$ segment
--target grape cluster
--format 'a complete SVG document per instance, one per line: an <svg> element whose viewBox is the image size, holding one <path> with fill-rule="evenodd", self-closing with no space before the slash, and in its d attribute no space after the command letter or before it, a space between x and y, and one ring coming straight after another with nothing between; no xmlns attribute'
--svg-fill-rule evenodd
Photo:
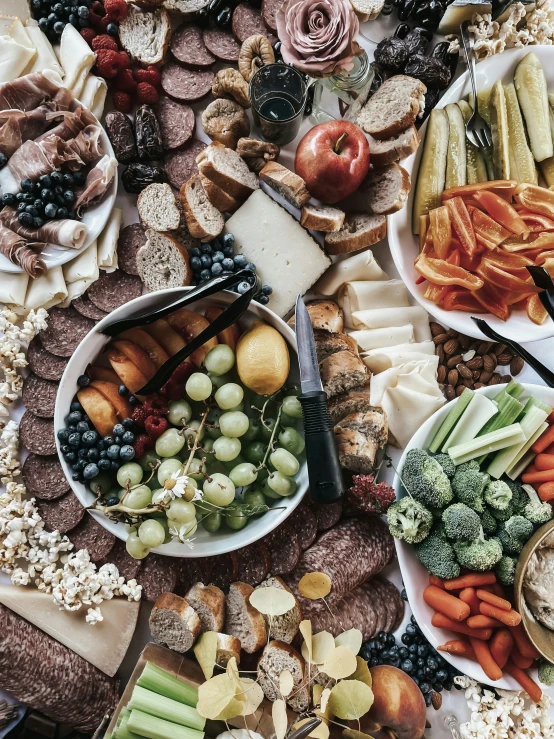
<svg viewBox="0 0 554 739"><path fill-rule="evenodd" d="M79 31L84 28L90 28L89 10L92 0L56 0L31 0L31 5L33 16L38 22L39 26L51 42L58 43L65 26L69 23Z"/></svg>
<svg viewBox="0 0 554 739"><path fill-rule="evenodd" d="M360 653L362 657L368 661L369 667L386 664L399 668L411 677L420 688L427 706L431 705L433 693L440 693L444 690L448 691L457 686L453 683L453 677L462 674L446 661L439 652L434 649L425 638L413 615L401 638L401 646L397 644L394 634L380 631L375 638L363 644Z"/></svg>

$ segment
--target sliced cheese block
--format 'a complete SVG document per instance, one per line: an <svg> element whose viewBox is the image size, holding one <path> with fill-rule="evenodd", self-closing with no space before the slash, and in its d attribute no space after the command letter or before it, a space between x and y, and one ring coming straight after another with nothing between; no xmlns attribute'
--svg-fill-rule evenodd
<svg viewBox="0 0 554 739"><path fill-rule="evenodd" d="M428 356L424 359L412 360L404 364L392 367L376 375L372 376L370 388L370 405L375 406L381 406L384 393L389 387L396 387L400 375L416 373L430 386L430 394L435 395L436 393L433 385L440 392L436 379L438 363L438 357L430 357Z"/></svg>
<svg viewBox="0 0 554 739"><path fill-rule="evenodd" d="M413 435L429 417L443 405L445 397L439 398L423 393L402 385L398 383L396 387L386 389L381 406L386 413L389 426L390 434L399 447L403 448L407 445Z"/></svg>
<svg viewBox="0 0 554 739"><path fill-rule="evenodd" d="M344 283L355 281L388 280L388 276L381 268L375 259L371 250L367 250L333 264L317 282L314 286L314 292L327 296L332 296L336 294Z"/></svg>
<svg viewBox="0 0 554 739"><path fill-rule="evenodd" d="M83 279L97 280L99 275L97 253L97 242L96 240L75 258L63 266L63 273L66 284L73 283Z"/></svg>
<svg viewBox="0 0 554 739"><path fill-rule="evenodd" d="M27 36L27 42L21 42L21 38L22 34L18 34L20 41L11 36L13 28L21 27L22 31L26 35L20 20L16 19L10 29L10 35L6 35L0 36L0 83L10 82L20 76L24 70L36 55L36 51Z"/></svg>
<svg viewBox="0 0 554 739"><path fill-rule="evenodd" d="M118 267L117 248L117 243L122 221L122 210L114 207L104 229L98 238L98 267L104 269L109 272L113 271Z"/></svg>
<svg viewBox="0 0 554 739"><path fill-rule="evenodd" d="M299 223L283 208L260 189L254 192L226 223L226 230L234 235L236 251L245 255L248 261L256 264L258 274L263 282L272 286L273 290L268 307L281 317L288 313L295 303L297 296L305 294L331 263L317 243Z"/></svg>
<svg viewBox="0 0 554 739"><path fill-rule="evenodd" d="M27 292L24 305L26 309L37 309L41 307L47 309L64 301L67 296L67 288L63 276L63 271L61 266L56 266L51 268L42 276L29 281Z"/></svg>
<svg viewBox="0 0 554 739"><path fill-rule="evenodd" d="M363 351L367 351L384 347L388 347L400 344L412 343L414 340L414 329L410 323L405 326L360 330L350 332L350 336L355 339L359 347Z"/></svg>
<svg viewBox="0 0 554 739"><path fill-rule="evenodd" d="M80 34L69 22L65 27L62 34L60 42L59 58L65 74L64 79L64 84L67 88L71 89L75 97L79 98L81 92L87 76L90 70L95 64L96 58L94 53Z"/></svg>
<svg viewBox="0 0 554 739"><path fill-rule="evenodd" d="M0 602L7 607L79 655L109 676L113 676L121 664L129 647L137 622L140 606L140 602L131 602L119 597L104 601L101 606L103 620L92 626L85 621L86 606L77 611L60 610L54 603L51 594L40 592L36 588L5 585L0 587Z"/></svg>
<svg viewBox="0 0 554 739"><path fill-rule="evenodd" d="M359 329L364 328L374 329L377 328L386 328L396 326L404 326L407 324L412 324L414 328L414 337L416 342L431 340L431 334L429 326L429 320L427 312L422 308L418 306L411 306L407 307L388 308L387 310L376 309L357 311L352 314L354 327Z"/></svg>
<svg viewBox="0 0 554 739"><path fill-rule="evenodd" d="M12 304L18 306L24 306L29 279L29 275L25 273L16 273L0 272L0 303L7 304Z"/></svg>
<svg viewBox="0 0 554 739"><path fill-rule="evenodd" d="M357 281L345 283L339 291L338 296L338 302L344 312L345 323L348 328L353 328L352 317L352 312L376 308L405 307L409 305L406 285L400 280L389 280L385 281L377 280L375 281Z"/></svg>
<svg viewBox="0 0 554 739"><path fill-rule="evenodd" d="M59 63L53 48L49 40L39 27L37 22L33 20L28 23L25 29L36 50L37 54L24 71L25 75L33 72L42 71L46 69L54 71L62 77L64 76L64 71L62 67Z"/></svg>
<svg viewBox="0 0 554 739"><path fill-rule="evenodd" d="M384 347L372 350L363 354L362 358L367 367L375 374L388 369L399 362L393 362L394 358L407 357L408 362L411 354L420 354L433 356L435 353L435 347L434 342L430 341L416 343L410 343L389 347Z"/></svg>
<svg viewBox="0 0 554 739"><path fill-rule="evenodd" d="M23 23L24 23L31 18L30 4L28 0L2 0L0 5L2 13L6 15L20 18Z"/></svg>
<svg viewBox="0 0 554 739"><path fill-rule="evenodd" d="M71 283L67 285L67 290L68 294L67 298L62 307L67 307L72 301L83 295L90 285L94 283L98 277L93 278L84 278Z"/></svg>
<svg viewBox="0 0 554 739"><path fill-rule="evenodd" d="M107 84L105 80L89 72L86 78L79 98L83 105L89 109L99 120L102 116L107 93Z"/></svg>

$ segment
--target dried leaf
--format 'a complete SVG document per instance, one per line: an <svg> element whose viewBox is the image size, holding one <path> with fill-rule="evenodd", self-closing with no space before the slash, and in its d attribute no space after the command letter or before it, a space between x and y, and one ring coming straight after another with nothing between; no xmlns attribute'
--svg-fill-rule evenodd
<svg viewBox="0 0 554 739"><path fill-rule="evenodd" d="M241 680L238 669L236 658L232 657L228 662L226 668L226 673L230 681L235 687L235 693L242 691Z"/></svg>
<svg viewBox="0 0 554 739"><path fill-rule="evenodd" d="M265 615L274 617L283 615L295 607L296 601L291 592L275 587L268 587L266 588L260 588L253 591L249 599L252 606L261 613Z"/></svg>
<svg viewBox="0 0 554 739"><path fill-rule="evenodd" d="M371 688L372 686L372 678L367 662L362 658L358 656L356 657L357 663L357 667L355 672L349 676L348 676L350 680L358 680L364 683Z"/></svg>
<svg viewBox="0 0 554 739"><path fill-rule="evenodd" d="M325 713L327 709L329 697L330 697L331 689L329 688L325 688L322 693L321 696L321 705L320 705L322 714L323 713Z"/></svg>
<svg viewBox="0 0 554 739"><path fill-rule="evenodd" d="M201 716L208 719L217 720L224 720L233 718L241 714L242 704L236 697L236 686L226 673L211 678L199 686L197 709Z"/></svg>
<svg viewBox="0 0 554 739"><path fill-rule="evenodd" d="M328 631L322 631L312 636L312 655L310 660L313 664L322 665L325 661L330 653L335 649L334 637ZM308 659L307 649L304 649L305 645L304 643L302 646L302 653L304 659Z"/></svg>
<svg viewBox="0 0 554 739"><path fill-rule="evenodd" d="M202 634L193 649L196 658L203 672L205 679L209 680L213 675L217 651L217 633L212 631L207 631Z"/></svg>
<svg viewBox="0 0 554 739"><path fill-rule="evenodd" d="M363 732L352 729L344 729L342 732L343 739L373 739L373 737Z"/></svg>
<svg viewBox="0 0 554 739"><path fill-rule="evenodd" d="M304 575L300 580L298 584L298 591L302 596L312 600L317 600L325 597L330 593L332 586L332 582L328 575L322 572L312 572Z"/></svg>
<svg viewBox="0 0 554 739"><path fill-rule="evenodd" d="M236 698L242 703L242 710L240 715L247 716L255 713L264 699L264 694L262 689L256 681L249 678L241 678L240 681L241 689L237 693Z"/></svg>
<svg viewBox="0 0 554 739"><path fill-rule="evenodd" d="M335 639L336 646L344 646L349 648L355 656L358 654L362 644L363 640L362 632L359 629L353 628L338 635Z"/></svg>
<svg viewBox="0 0 554 739"><path fill-rule="evenodd" d="M328 655L320 670L330 677L337 680L343 679L349 676L356 670L357 664L355 655L347 646L338 646Z"/></svg>
<svg viewBox="0 0 554 739"><path fill-rule="evenodd" d="M328 739L330 733L328 725L322 720L322 723L313 730L307 736L312 737L315 739ZM310 718L305 718L295 723L293 727L294 730L298 729L307 722L311 720Z"/></svg>
<svg viewBox="0 0 554 739"><path fill-rule="evenodd" d="M294 684L294 680L292 675L289 670L283 670L280 675L279 680L279 689L281 696L285 697L289 695L293 688Z"/></svg>
<svg viewBox="0 0 554 739"><path fill-rule="evenodd" d="M303 652L304 657L308 662L312 662L312 628L311 621L307 620L303 620L299 626L299 630L305 640L302 646L303 650L305 643L306 648L307 658L304 654L304 650Z"/></svg>
<svg viewBox="0 0 554 739"><path fill-rule="evenodd" d="M341 719L350 720L359 719L369 711L373 703L374 699L373 691L363 682L356 680L342 680L331 689L331 694L329 698L329 709L334 716Z"/></svg>
<svg viewBox="0 0 554 739"><path fill-rule="evenodd" d="M281 699L276 699L272 705L272 716L275 732L276 739L283 739L286 735L288 727L288 719L285 701Z"/></svg>
<svg viewBox="0 0 554 739"><path fill-rule="evenodd" d="M323 686L315 682L312 689L312 695L313 705L317 707L320 703L321 696L323 692Z"/></svg>

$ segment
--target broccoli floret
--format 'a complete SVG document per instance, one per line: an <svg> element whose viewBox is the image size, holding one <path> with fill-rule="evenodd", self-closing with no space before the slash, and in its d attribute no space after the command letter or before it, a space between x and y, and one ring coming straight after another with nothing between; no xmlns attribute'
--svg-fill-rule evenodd
<svg viewBox="0 0 554 739"><path fill-rule="evenodd" d="M516 555L520 553L524 543L529 539L533 532L533 524L522 516L513 516L507 521L500 524L497 534L505 554Z"/></svg>
<svg viewBox="0 0 554 739"><path fill-rule="evenodd" d="M392 504L387 511L387 518L390 531L395 538L401 539L411 544L417 544L423 541L430 532L433 522L432 514L420 503L409 496L407 496Z"/></svg>
<svg viewBox="0 0 554 739"><path fill-rule="evenodd" d="M485 534L488 536L495 534L498 524L495 518L492 514L489 509L485 509L481 515L481 524L483 528Z"/></svg>
<svg viewBox="0 0 554 739"><path fill-rule="evenodd" d="M514 581L517 559L509 556L503 556L494 569L495 574L499 582L505 586L509 586L513 585Z"/></svg>
<svg viewBox="0 0 554 739"><path fill-rule="evenodd" d="M521 515L534 524L541 524L545 523L551 519L553 514L550 503L541 501L535 489L530 485L522 485L522 491L526 494L527 500Z"/></svg>
<svg viewBox="0 0 554 739"><path fill-rule="evenodd" d="M449 455L440 453L432 457L438 462L448 478L452 479L456 471L456 466Z"/></svg>
<svg viewBox="0 0 554 739"><path fill-rule="evenodd" d="M440 536L434 529L429 536L421 543L416 545L415 549L417 557L430 573L438 577L446 579L451 579L457 577L460 573L460 567L455 557L454 551L451 545Z"/></svg>
<svg viewBox="0 0 554 739"><path fill-rule="evenodd" d="M541 658L538 669L538 678L540 682L546 685L550 686L554 686L554 665L551 663Z"/></svg>
<svg viewBox="0 0 554 739"><path fill-rule="evenodd" d="M451 502L453 497L450 481L440 465L435 459L430 457L423 449L413 449L408 452L402 473L404 485L411 496L428 508L443 508Z"/></svg>
<svg viewBox="0 0 554 739"><path fill-rule="evenodd" d="M480 472L479 463L475 460L459 465L452 481L452 488L459 502L464 503L477 512L482 513L484 509L483 502L483 492L490 479L488 474Z"/></svg>
<svg viewBox="0 0 554 739"><path fill-rule="evenodd" d="M498 563L502 556L502 548L499 541L495 538L485 539L483 530L481 529L477 538L470 542L456 542L453 546L458 562L461 566L471 570L484 572L490 570Z"/></svg>
<svg viewBox="0 0 554 739"><path fill-rule="evenodd" d="M442 517L445 534L449 539L470 541L476 539L479 535L481 524L479 515L469 507L462 503L456 503L446 508Z"/></svg>
<svg viewBox="0 0 554 739"><path fill-rule="evenodd" d="M511 502L506 509L502 511L492 508L489 509L491 514L496 520L498 522L505 522L514 515L516 515L516 512Z"/></svg>
<svg viewBox="0 0 554 739"><path fill-rule="evenodd" d="M496 510L505 511L510 504L512 497L512 491L506 483L500 480L494 480L489 482L484 492L484 500L491 508Z"/></svg>
<svg viewBox="0 0 554 739"><path fill-rule="evenodd" d="M523 510L528 501L527 497L524 492L521 483L511 480L507 476L504 480L512 492L512 499L511 504L513 511L512 515L523 515Z"/></svg>

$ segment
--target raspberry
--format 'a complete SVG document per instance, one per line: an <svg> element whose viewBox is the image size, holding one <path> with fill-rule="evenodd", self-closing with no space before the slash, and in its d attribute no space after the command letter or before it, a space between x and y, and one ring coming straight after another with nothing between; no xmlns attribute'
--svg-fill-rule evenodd
<svg viewBox="0 0 554 739"><path fill-rule="evenodd" d="M154 67L150 67L147 69L139 69L135 70L135 77L138 82L145 82L151 84L154 88L159 88L161 81L161 76L159 72Z"/></svg>
<svg viewBox="0 0 554 739"><path fill-rule="evenodd" d="M119 51L119 54L121 62L121 68L124 69L130 69L131 64L131 60L127 52L123 51Z"/></svg>
<svg viewBox="0 0 554 739"><path fill-rule="evenodd" d="M81 36L82 36L89 46L91 46L93 41L97 35L95 31L91 28L83 28L80 32Z"/></svg>
<svg viewBox="0 0 554 739"><path fill-rule="evenodd" d="M98 16L103 17L106 13L104 6L104 4L98 0L96 0L91 4L90 9L98 15Z"/></svg>
<svg viewBox="0 0 554 739"><path fill-rule="evenodd" d="M103 33L106 33L108 25L109 25L114 22L111 19L107 14L100 19L99 26Z"/></svg>
<svg viewBox="0 0 554 739"><path fill-rule="evenodd" d="M101 32L101 23L102 17L96 13L91 9L89 9L89 21L92 27L97 30Z"/></svg>
<svg viewBox="0 0 554 739"><path fill-rule="evenodd" d="M125 0L104 0L104 7L106 12L115 22L119 23L124 20L127 16L128 9Z"/></svg>
<svg viewBox="0 0 554 739"><path fill-rule="evenodd" d="M107 79L115 78L121 66L121 61L118 53L107 49L99 49L96 53L96 66L98 75Z"/></svg>
<svg viewBox="0 0 554 739"><path fill-rule="evenodd" d="M145 429L148 434L152 439L156 439L165 431L166 431L169 425L167 419L163 417L151 415L146 418L145 423Z"/></svg>
<svg viewBox="0 0 554 739"><path fill-rule="evenodd" d="M184 383L175 382L171 379L161 388L160 393L168 400L179 400L183 398L185 394L185 387Z"/></svg>
<svg viewBox="0 0 554 739"><path fill-rule="evenodd" d="M135 440L133 444L133 448L135 449L135 455L138 460L142 457L150 450L154 447L154 441L149 436L145 434L140 434Z"/></svg>
<svg viewBox="0 0 554 739"><path fill-rule="evenodd" d="M168 407L166 402L164 398L158 395L152 395L147 397L144 403L144 407L147 412L147 415L164 416L168 413Z"/></svg>
<svg viewBox="0 0 554 739"><path fill-rule="evenodd" d="M144 427L144 423L148 415L149 415L145 408L141 405L137 405L133 410L131 417L135 424L140 427Z"/></svg>
<svg viewBox="0 0 554 739"><path fill-rule="evenodd" d="M114 38L106 34L97 35L92 44L92 48L95 52L101 49L105 49L113 51L118 53L118 47L117 43Z"/></svg>
<svg viewBox="0 0 554 739"><path fill-rule="evenodd" d="M137 102L140 104L155 104L158 100L158 93L153 85L147 82L140 82L137 87Z"/></svg>
<svg viewBox="0 0 554 739"><path fill-rule="evenodd" d="M130 69L120 69L114 81L115 90L129 93L133 93L137 86L137 83L134 78Z"/></svg>

